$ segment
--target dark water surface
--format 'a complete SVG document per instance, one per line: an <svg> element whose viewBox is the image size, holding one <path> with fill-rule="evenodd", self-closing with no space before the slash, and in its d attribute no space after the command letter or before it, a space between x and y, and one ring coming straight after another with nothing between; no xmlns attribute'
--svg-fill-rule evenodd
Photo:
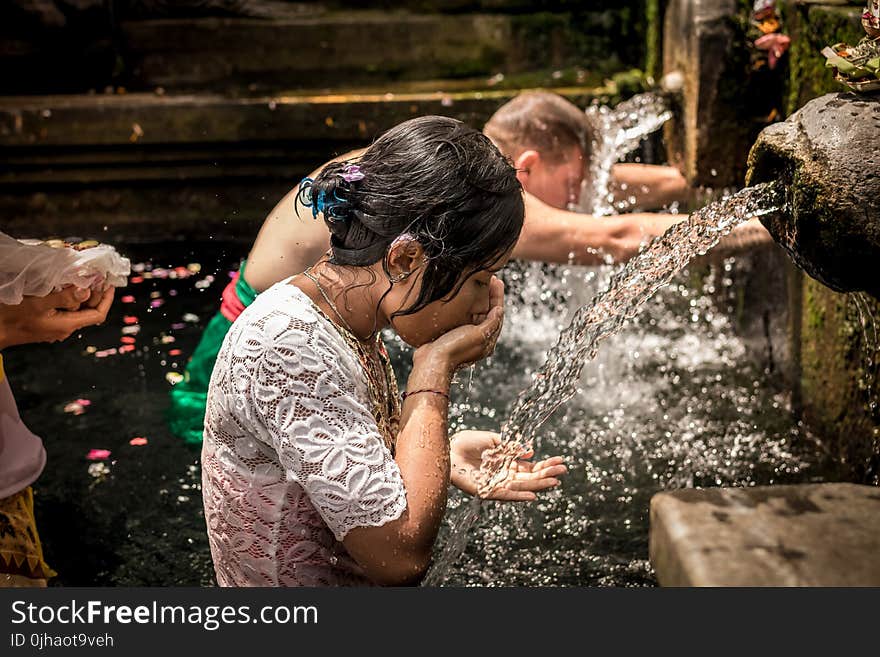
<svg viewBox="0 0 880 657"><path fill-rule="evenodd" d="M745 485L834 479L834 471L810 436L792 419L784 376L783 304L759 270L768 263L747 260L680 277L651 301L642 315L606 344L582 375L581 391L542 428L538 453L567 455L571 471L562 487L531 506L487 504L466 552L446 583L465 585L651 585L655 582L647 561L648 501L657 490L690 486ZM108 322L62 344L19 347L5 354L7 371L25 420L46 441L48 466L35 486L38 524L48 561L59 573L55 585L197 586L214 584L200 496L199 450L171 437L164 421L171 373L181 373L205 325L218 309L220 293L249 244L205 242L126 245L118 248L134 262L172 269L198 263L201 271L185 278L148 278L119 291ZM596 294L609 269L518 266L506 273L511 291L503 337L491 362L460 374L451 414L454 426L497 429L572 310ZM141 329L132 352L98 357L96 353L119 346L126 317L136 317ZM76 398L92 402L80 416L63 411ZM85 458L91 449L111 450L109 459L94 461ZM390 345L405 372L405 348ZM131 446L134 437L146 437L147 445ZM135 303L122 303L125 295L134 295ZM453 507L463 499L453 494Z"/></svg>

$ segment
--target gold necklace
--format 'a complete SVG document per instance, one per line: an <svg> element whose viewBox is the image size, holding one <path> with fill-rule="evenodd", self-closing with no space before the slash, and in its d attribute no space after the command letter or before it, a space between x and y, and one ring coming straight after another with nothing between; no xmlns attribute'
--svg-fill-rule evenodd
<svg viewBox="0 0 880 657"><path fill-rule="evenodd" d="M312 274L311 267L308 267L303 273L303 275L314 283L318 291L345 327L354 337L359 339L357 335L351 326L340 312L333 301L330 298L316 277ZM366 338L365 342L371 338Z"/></svg>
<svg viewBox="0 0 880 657"><path fill-rule="evenodd" d="M380 335L376 334L373 342L374 354L367 352L367 341L362 340L357 336L311 271L311 266L302 274L314 283L318 291L342 323L342 327L331 319L315 304L315 308L326 320L339 329L338 333L358 357L365 374L369 396L373 405L373 414L379 429L389 450L394 454L401 410L397 384L388 354Z"/></svg>

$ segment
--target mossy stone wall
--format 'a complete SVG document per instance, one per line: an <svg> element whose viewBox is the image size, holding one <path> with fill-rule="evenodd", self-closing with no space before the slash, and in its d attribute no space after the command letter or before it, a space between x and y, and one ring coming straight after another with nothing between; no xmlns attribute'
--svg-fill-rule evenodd
<svg viewBox="0 0 880 657"><path fill-rule="evenodd" d="M825 66L825 59L820 53L824 47L839 42L856 43L865 35L860 22L860 9L863 4L846 6L826 5L802 5L789 1L780 4L786 29L792 40L789 56L789 72L785 111L789 115L811 100L827 93L840 91L845 88L834 80L832 70Z"/></svg>
<svg viewBox="0 0 880 657"><path fill-rule="evenodd" d="M803 302L800 327L801 369L801 401L804 420L841 464L846 478L880 484L880 409L878 355L878 333L880 329L880 302L866 295L842 294L833 291L808 276L803 276Z"/></svg>
<svg viewBox="0 0 880 657"><path fill-rule="evenodd" d="M880 323L880 301L869 296L837 293L806 275L800 274L794 279L800 293L792 295L795 305L793 316L800 319L793 328L792 335L799 353L799 403L803 419L842 466L842 477L876 484L880 483L880 371L878 367ZM830 92L843 91L844 87L835 81L821 54L823 47L839 42L856 43L865 35L859 22L863 2L844 6L802 5L787 1L781 3L787 32L792 38L786 94L786 112L792 113L814 98Z"/></svg>

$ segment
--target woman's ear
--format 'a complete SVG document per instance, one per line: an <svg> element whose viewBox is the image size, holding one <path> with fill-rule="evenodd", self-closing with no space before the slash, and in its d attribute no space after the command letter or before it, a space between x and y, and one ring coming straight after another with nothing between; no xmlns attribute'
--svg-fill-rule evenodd
<svg viewBox="0 0 880 657"><path fill-rule="evenodd" d="M387 266L393 283L406 279L425 264L425 256L423 247L415 238L404 235L396 238L389 249L387 257Z"/></svg>
<svg viewBox="0 0 880 657"><path fill-rule="evenodd" d="M540 154L534 150L523 150L514 160L514 165L519 182L524 185L527 181L534 168L540 164Z"/></svg>

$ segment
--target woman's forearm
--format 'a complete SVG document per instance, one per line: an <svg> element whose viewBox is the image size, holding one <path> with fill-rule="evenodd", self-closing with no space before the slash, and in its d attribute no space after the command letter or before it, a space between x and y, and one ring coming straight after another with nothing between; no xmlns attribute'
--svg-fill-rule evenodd
<svg viewBox="0 0 880 657"><path fill-rule="evenodd" d="M424 575L430 563L433 545L445 510L450 467L447 431L448 398L442 394L424 392L407 397L403 405L400 427L396 440L395 457L406 492L406 508L397 519L376 527L361 527L351 530L343 541L347 550L361 566L370 579L380 585L405 585L417 583ZM441 361L420 358L417 351L407 388L408 392L427 389L448 394L452 370Z"/></svg>
<svg viewBox="0 0 880 657"><path fill-rule="evenodd" d="M407 385L407 396L403 404L400 428L396 445L395 457L406 487L408 526L401 528L415 551L423 554L428 558L444 512L450 473L448 433L448 395L452 369L443 359L430 357L422 358L417 350Z"/></svg>

